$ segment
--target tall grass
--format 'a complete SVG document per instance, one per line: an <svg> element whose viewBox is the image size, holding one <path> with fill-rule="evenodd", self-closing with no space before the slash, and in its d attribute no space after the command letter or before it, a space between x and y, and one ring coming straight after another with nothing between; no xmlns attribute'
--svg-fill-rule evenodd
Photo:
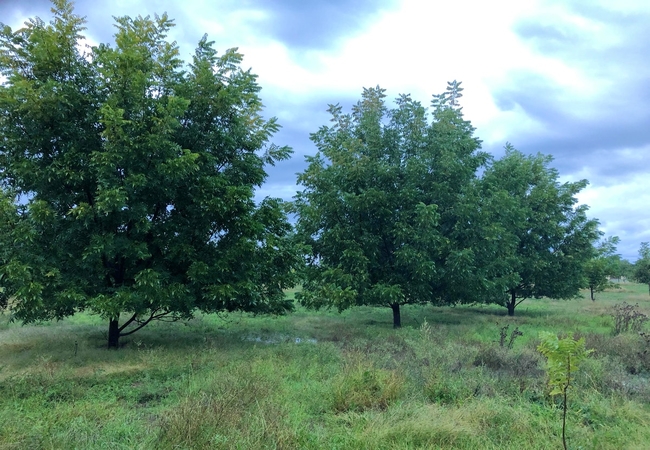
<svg viewBox="0 0 650 450"><path fill-rule="evenodd" d="M568 442L570 448L629 449L646 448L650 438L650 364L648 339L631 332L613 336L612 306L625 301L650 313L650 300L644 285L625 283L622 289L601 293L595 303L587 299L574 301L528 300L518 307L515 317L507 317L503 308L488 306L403 308L403 330L393 330L390 309L359 308L339 314L331 311L311 312L299 308L295 314L274 318L232 314L228 316L200 316L186 323L154 324L129 337L120 351L105 351L105 325L95 317L81 314L57 323L28 326L15 325L0 317L0 449L112 449L279 448L412 449L417 448L556 449L561 431L558 405L549 397L541 359L536 349L539 330L582 336L595 351L578 372L570 410ZM499 330L507 324L523 332L510 349L500 346Z"/></svg>

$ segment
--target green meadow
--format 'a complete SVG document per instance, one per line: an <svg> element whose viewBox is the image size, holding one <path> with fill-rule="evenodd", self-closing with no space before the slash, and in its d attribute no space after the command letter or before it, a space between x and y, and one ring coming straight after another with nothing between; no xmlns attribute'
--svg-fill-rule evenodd
<svg viewBox="0 0 650 450"><path fill-rule="evenodd" d="M122 340L120 350L106 350L107 324L95 316L80 314L59 322L22 326L0 316L0 449L452 449L556 449L561 447L561 414L559 400L548 396L543 358L536 349L540 330L586 338L587 348L595 350L581 367L569 393L567 440L570 449L648 449L650 438L650 340L633 330L614 336L613 306L620 303L639 304L638 311L650 314L650 299L646 285L622 283L621 288L600 293L594 302L586 298L571 301L527 300L518 307L514 318L505 316L506 310L497 306L405 307L402 314L402 329L393 330L390 308L356 308L343 312L298 310L283 317L265 317L242 314L201 315L187 322L155 323Z"/></svg>

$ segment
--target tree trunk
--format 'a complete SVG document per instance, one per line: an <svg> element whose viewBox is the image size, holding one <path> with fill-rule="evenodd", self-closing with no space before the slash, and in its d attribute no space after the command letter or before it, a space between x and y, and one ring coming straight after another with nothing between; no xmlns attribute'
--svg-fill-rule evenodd
<svg viewBox="0 0 650 450"><path fill-rule="evenodd" d="M594 301L595 301L594 292L594 288L590 286L590 290L591 300Z"/></svg>
<svg viewBox="0 0 650 450"><path fill-rule="evenodd" d="M119 339L120 335L119 324L119 319L111 319L109 322L108 346L109 349L117 349L119 346Z"/></svg>
<svg viewBox="0 0 650 450"><path fill-rule="evenodd" d="M508 316L514 316L516 304L516 294L513 290L513 292L511 292L511 296L510 301L507 302L506 305L508 312Z"/></svg>
<svg viewBox="0 0 650 450"><path fill-rule="evenodd" d="M393 313L393 324L394 328L400 328L401 326L400 305L399 303L392 303L391 306Z"/></svg>

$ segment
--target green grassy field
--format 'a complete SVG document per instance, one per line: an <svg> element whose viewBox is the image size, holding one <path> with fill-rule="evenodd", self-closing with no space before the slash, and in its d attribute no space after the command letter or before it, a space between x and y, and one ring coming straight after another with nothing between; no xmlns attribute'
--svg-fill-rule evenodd
<svg viewBox="0 0 650 450"><path fill-rule="evenodd" d="M636 332L613 336L612 306L620 302L639 303L641 310L650 314L650 297L645 285L629 284L598 295L596 303L586 299L571 301L527 300L518 307L514 318L505 317L505 309L492 306L454 307L406 307L402 313L403 329L393 330L390 309L357 308L343 313L299 310L290 316L272 318L233 314L225 317L200 316L186 323L154 324L125 339L119 352L105 350L107 325L94 316L81 314L57 323L29 326L11 324L0 316L0 449L150 449L238 448L361 449L455 448L466 449L560 449L561 418L557 400L548 398L542 359L536 350L540 330L586 337L587 347L595 350L580 370L569 398L568 443L571 449L647 449L650 445L650 344ZM523 333L508 350L508 339L515 326ZM500 328L509 325L505 348L500 346Z"/></svg>

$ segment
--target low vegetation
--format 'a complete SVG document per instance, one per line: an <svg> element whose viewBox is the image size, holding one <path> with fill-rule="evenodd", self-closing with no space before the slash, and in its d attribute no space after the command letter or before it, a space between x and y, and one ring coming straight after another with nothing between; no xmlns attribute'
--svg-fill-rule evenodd
<svg viewBox="0 0 650 450"><path fill-rule="evenodd" d="M293 315L274 318L235 314L227 316L203 315L184 323L154 324L121 341L121 352L105 350L105 328L100 317L80 313L57 323L23 326L0 319L0 449L48 448L158 448L162 449L195 448L300 448L403 449L418 448L551 449L561 445L561 400L549 396L544 357L537 351L541 331L584 339L586 349L594 350L571 377L572 392L566 418L568 448L644 448L650 437L650 358L646 357L650 344L644 330L614 333L616 305L638 303L637 312L650 313L650 303L643 284L621 283L621 289L604 291L596 302L585 299L568 302L543 299L523 307L517 317L507 317L500 306L404 307L402 329L394 330L389 311L368 307L353 308L342 313L299 310Z"/></svg>

